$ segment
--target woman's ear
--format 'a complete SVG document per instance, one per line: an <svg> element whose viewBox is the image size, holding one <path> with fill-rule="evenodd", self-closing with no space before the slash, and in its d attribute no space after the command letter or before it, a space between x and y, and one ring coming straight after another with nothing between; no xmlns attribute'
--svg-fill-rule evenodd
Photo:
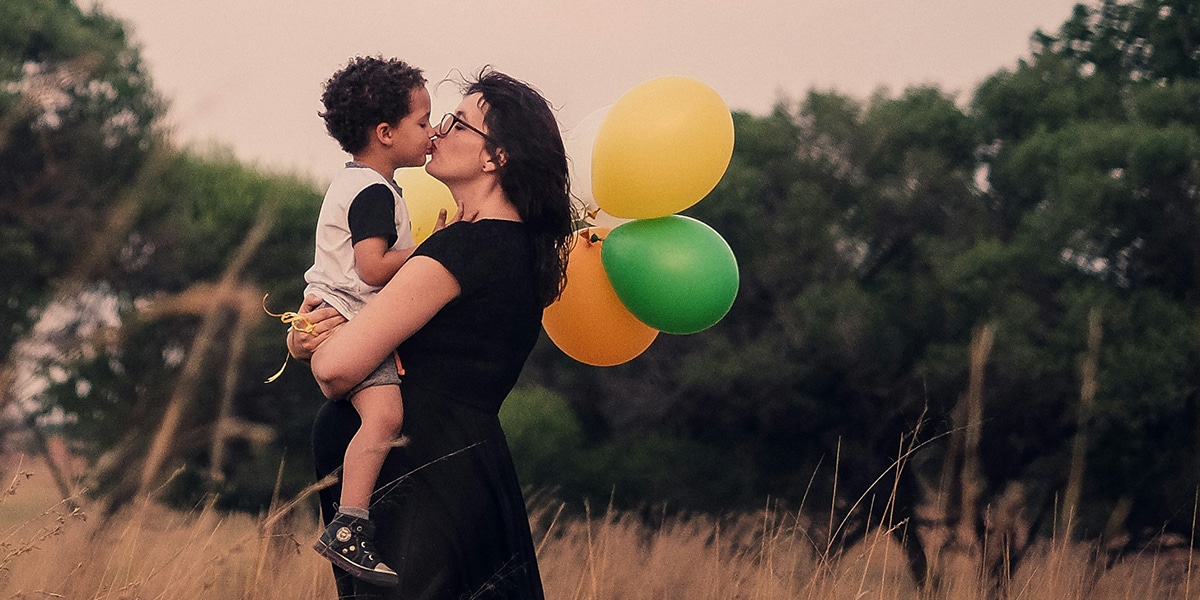
<svg viewBox="0 0 1200 600"><path fill-rule="evenodd" d="M507 157L503 148L497 148L483 164L483 168L484 172L490 172L503 167L507 161Z"/></svg>

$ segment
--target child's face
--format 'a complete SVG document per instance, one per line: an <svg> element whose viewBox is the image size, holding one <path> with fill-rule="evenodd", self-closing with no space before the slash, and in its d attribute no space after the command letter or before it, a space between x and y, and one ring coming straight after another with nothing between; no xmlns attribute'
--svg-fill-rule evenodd
<svg viewBox="0 0 1200 600"><path fill-rule="evenodd" d="M410 112L395 127L392 132L391 154L396 167L406 167L423 166L432 148L432 131L430 123L431 99L426 87L413 88L410 93Z"/></svg>

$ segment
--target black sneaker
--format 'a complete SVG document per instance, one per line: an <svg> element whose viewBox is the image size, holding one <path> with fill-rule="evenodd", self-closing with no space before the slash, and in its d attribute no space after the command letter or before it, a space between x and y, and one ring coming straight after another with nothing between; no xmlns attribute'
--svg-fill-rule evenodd
<svg viewBox="0 0 1200 600"><path fill-rule="evenodd" d="M354 517L338 512L313 547L320 554L355 577L379 586L394 586L398 584L398 577L395 571L380 560L374 548L375 525L369 520Z"/></svg>

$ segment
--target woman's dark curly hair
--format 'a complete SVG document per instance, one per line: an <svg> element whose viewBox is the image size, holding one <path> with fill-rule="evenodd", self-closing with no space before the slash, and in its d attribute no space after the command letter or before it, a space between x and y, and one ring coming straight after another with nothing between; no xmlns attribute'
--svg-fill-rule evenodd
<svg viewBox="0 0 1200 600"><path fill-rule="evenodd" d="M410 112L410 96L413 89L425 85L426 81L421 70L395 58L367 57L353 57L344 68L336 72L326 81L321 99L325 110L319 114L325 121L327 131L347 153L357 154L366 147L369 134L380 123L396 124Z"/></svg>
<svg viewBox="0 0 1200 600"><path fill-rule="evenodd" d="M498 148L503 150L505 158L500 177L501 187L531 231L535 247L537 271L537 294L545 307L559 297L566 282L566 266L572 238L573 226L567 159L559 128L549 103L539 92L526 83L485 67L473 81L468 81L463 89L464 95L480 93L485 104L484 122L489 136L488 150L494 154Z"/></svg>

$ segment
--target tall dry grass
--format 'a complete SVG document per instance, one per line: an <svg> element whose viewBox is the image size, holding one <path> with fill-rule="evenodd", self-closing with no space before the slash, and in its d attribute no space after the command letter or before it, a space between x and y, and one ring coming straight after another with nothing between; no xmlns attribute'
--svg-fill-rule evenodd
<svg viewBox="0 0 1200 600"><path fill-rule="evenodd" d="M259 516L221 513L205 506L183 513L152 504L135 505L102 522L90 517L88 503L78 498L78 511L62 502L38 461L7 466L0 498L0 599L156 599L239 598L253 600L333 599L333 584L328 565L307 547L318 531L317 519L305 501L285 504L290 510ZM581 518L566 518L552 506L535 511L540 565L547 597L552 600L652 600L656 599L723 600L897 600L926 598L909 575L904 553L893 536L880 532L834 555L806 535L799 516L768 507L756 514L722 517L664 517L650 525L635 515L607 510ZM1000 598L1037 600L1200 599L1200 581L1194 581L1193 556L1185 550L1149 551L1104 569L1093 548L1085 544L1045 542L1015 570ZM969 578L949 583L935 596L954 599L986 598L987 591Z"/></svg>

